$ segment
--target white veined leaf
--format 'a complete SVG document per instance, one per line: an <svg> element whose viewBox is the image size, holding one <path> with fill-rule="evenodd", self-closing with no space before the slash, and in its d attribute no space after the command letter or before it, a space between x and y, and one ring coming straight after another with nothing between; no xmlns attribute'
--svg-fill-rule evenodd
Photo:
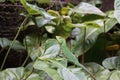
<svg viewBox="0 0 120 80"><path fill-rule="evenodd" d="M118 70L112 72L110 77L109 80L120 80L120 71L116 71Z"/></svg>
<svg viewBox="0 0 120 80"><path fill-rule="evenodd" d="M51 68L49 63L46 61L41 61L37 60L34 64L34 68L40 70L44 71L45 72L54 80L62 80L58 73L56 69Z"/></svg>
<svg viewBox="0 0 120 80"><path fill-rule="evenodd" d="M83 2L81 3L77 6L76 6L74 10L73 8L73 12L75 12L83 14L95 14L103 16L105 16L105 15L101 10L94 6L90 4Z"/></svg>
<svg viewBox="0 0 120 80"><path fill-rule="evenodd" d="M115 57L106 58L102 63L105 68L110 69L120 69L120 57L119 56L115 56Z"/></svg>
<svg viewBox="0 0 120 80"><path fill-rule="evenodd" d="M61 70L59 71L64 80L80 80L76 75L66 68L62 68L58 70Z"/></svg>
<svg viewBox="0 0 120 80"><path fill-rule="evenodd" d="M120 0L115 0L114 5L115 10L114 11L114 15L118 22L120 23Z"/></svg>

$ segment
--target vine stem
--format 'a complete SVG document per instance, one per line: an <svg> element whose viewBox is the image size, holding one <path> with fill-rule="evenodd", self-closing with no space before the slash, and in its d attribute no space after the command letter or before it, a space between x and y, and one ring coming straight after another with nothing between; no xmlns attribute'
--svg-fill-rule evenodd
<svg viewBox="0 0 120 80"><path fill-rule="evenodd" d="M28 54L24 61L22 65L21 64L22 68L26 63L29 58L29 56ZM26 49L28 52L28 45L27 47L26 36L25 39L25 43ZM23 28L24 28L24 27L23 26Z"/></svg>
<svg viewBox="0 0 120 80"><path fill-rule="evenodd" d="M82 65L84 65L84 59L85 47L86 35L86 26L84 29L83 41L82 52ZM97 80L95 77L90 71L86 70L94 80Z"/></svg>
<svg viewBox="0 0 120 80"><path fill-rule="evenodd" d="M25 66L25 65L28 60L30 55L27 55L27 56L22 65L22 67Z"/></svg>
<svg viewBox="0 0 120 80"><path fill-rule="evenodd" d="M10 43L10 47L9 47L4 59L1 67L0 70L2 70L4 66L9 53L13 45L19 34L24 24L28 18L30 16L27 16L22 23L19 28L16 34L16 35L13 40L11 44Z"/></svg>
<svg viewBox="0 0 120 80"><path fill-rule="evenodd" d="M83 41L82 54L82 63L84 66L84 54L85 46L85 42L86 38L85 40L86 36L86 28L84 28L84 30Z"/></svg>

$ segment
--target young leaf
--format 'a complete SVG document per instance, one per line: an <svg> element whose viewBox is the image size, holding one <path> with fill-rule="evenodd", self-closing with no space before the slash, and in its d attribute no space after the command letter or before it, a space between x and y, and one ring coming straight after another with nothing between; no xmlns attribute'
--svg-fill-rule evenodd
<svg viewBox="0 0 120 80"><path fill-rule="evenodd" d="M45 26L45 29L50 33L54 33L55 29L55 27L53 26Z"/></svg>

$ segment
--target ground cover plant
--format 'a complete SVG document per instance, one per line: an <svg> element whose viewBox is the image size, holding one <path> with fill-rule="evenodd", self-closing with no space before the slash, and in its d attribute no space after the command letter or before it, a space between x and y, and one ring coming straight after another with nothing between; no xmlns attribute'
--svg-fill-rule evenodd
<svg viewBox="0 0 120 80"><path fill-rule="evenodd" d="M109 34L109 31L113 28L117 26L115 25L120 23L119 15L120 9L120 2L119 0L115 0L114 7L115 7L114 11L110 11L105 13L103 12L98 8L90 4L85 2L81 2L76 6L69 4L68 6L64 7L62 6L60 10L54 10L52 9L46 10L37 6L37 5L33 4L28 1L24 0L20 0L21 5L22 4L26 11L19 14L24 16L25 18L21 25L20 26L16 35L12 41L5 38L0 38L0 45L2 48L0 52L5 49L9 49L8 50L5 57L1 67L0 75L0 79L3 80L120 80L120 69L119 71L120 66L119 47L120 49L119 42L119 29L111 34ZM6 60L8 56L11 49L18 51L27 51L28 55L23 64L19 67L3 69ZM18 36L21 31L25 31L30 28L37 28L32 32L25 36L22 42L20 42L16 40ZM32 61L27 65L25 66L26 63L29 57L30 57Z"/></svg>

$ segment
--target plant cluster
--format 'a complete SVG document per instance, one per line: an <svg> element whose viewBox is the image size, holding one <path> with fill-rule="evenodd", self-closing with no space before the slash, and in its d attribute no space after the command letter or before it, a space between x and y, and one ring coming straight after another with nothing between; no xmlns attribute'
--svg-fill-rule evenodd
<svg viewBox="0 0 120 80"><path fill-rule="evenodd" d="M17 33L13 41L11 41L5 38L0 38L0 46L2 47L1 51L1 53L3 49L8 48L8 50L4 59L3 63L1 67L0 78L2 80L47 80L48 78L54 80L120 80L119 76L120 74L119 65L120 67L120 61L119 63L120 57L118 56L110 57L103 60L102 65L98 64L94 62L84 63L86 58L84 60L84 54L88 54L90 50L92 53L100 47L96 47L95 43L101 42L96 46L100 46L105 49L111 51L114 49L117 50L119 49L119 45L110 46L106 47L105 42L106 40L99 39L98 35L99 36L102 32L104 34L114 27L117 23L120 23L119 14L120 10L120 2L119 0L115 0L115 9L116 10L105 13L96 7L88 3L82 2L76 6L70 5L60 8L62 9L58 11L52 10L44 10L44 9L37 6L29 3L25 0L20 0L21 3L27 11L28 12L21 13L21 15L25 16L25 18L23 22L19 28ZM18 51L22 50L26 50L28 54L28 56L24 62L21 66L22 67L14 68L8 68L4 70L2 70L4 66L7 57L11 49L17 50ZM20 42L16 40L20 32L20 31L24 31L30 28L30 27L34 28L35 26L38 30L37 32L33 32L25 36L25 37L22 44ZM28 64L28 65L24 67L25 64L29 57L32 59L32 62ZM82 56L82 65L79 61L79 57ZM98 52L99 53L97 50L95 54ZM94 50L92 49L94 46Z"/></svg>

